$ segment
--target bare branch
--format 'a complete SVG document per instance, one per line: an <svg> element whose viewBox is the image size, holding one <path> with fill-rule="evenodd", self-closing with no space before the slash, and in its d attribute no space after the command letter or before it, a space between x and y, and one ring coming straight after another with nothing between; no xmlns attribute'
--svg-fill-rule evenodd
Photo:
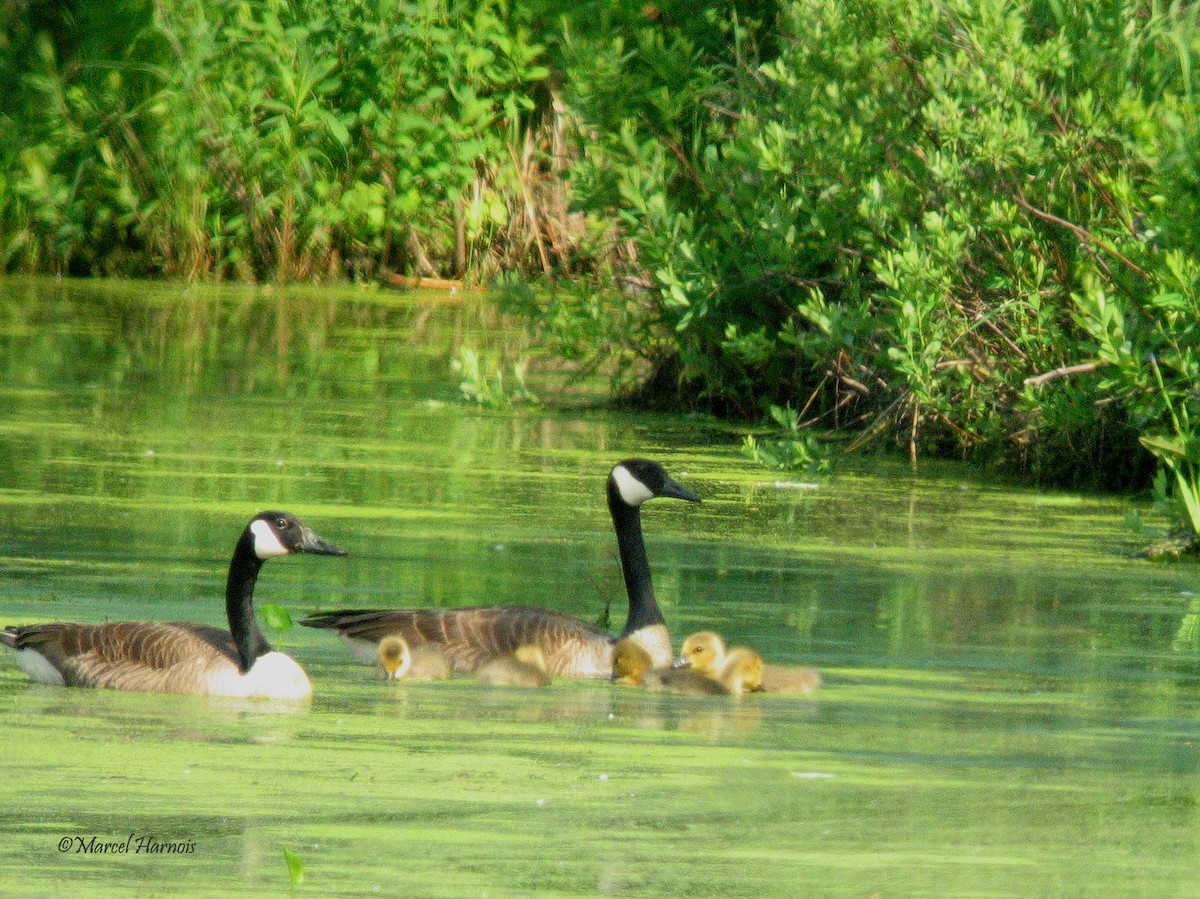
<svg viewBox="0 0 1200 899"><path fill-rule="evenodd" d="M1024 379L1023 384L1027 386L1040 386L1050 381L1069 376L1093 371L1101 367L1103 363L1099 362L1087 362L1068 366L1064 366L1042 374Z"/></svg>
<svg viewBox="0 0 1200 899"><path fill-rule="evenodd" d="M1111 246L1080 226L1033 206L1019 194L1015 194L1013 198L1016 203L1035 216L1060 225L1066 228L1076 235L1080 240L1102 249L1107 252L1144 277L1150 277L1148 273Z"/></svg>

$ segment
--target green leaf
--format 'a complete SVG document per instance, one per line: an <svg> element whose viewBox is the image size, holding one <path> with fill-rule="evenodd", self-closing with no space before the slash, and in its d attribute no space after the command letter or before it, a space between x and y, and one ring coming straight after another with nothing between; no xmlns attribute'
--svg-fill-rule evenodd
<svg viewBox="0 0 1200 899"><path fill-rule="evenodd" d="M1197 448L1196 441L1190 441L1181 435L1145 435L1139 437L1139 442L1155 456L1170 461L1189 460L1194 461L1193 457L1197 455Z"/></svg>
<svg viewBox="0 0 1200 899"><path fill-rule="evenodd" d="M300 885L304 879L304 866L302 858L297 854L285 848L283 852L288 871L290 882L293 887Z"/></svg>
<svg viewBox="0 0 1200 899"><path fill-rule="evenodd" d="M1150 302L1152 306L1163 309L1182 312L1190 312L1191 306L1181 294L1174 292L1168 292L1166 293L1161 293L1151 297Z"/></svg>
<svg viewBox="0 0 1200 899"><path fill-rule="evenodd" d="M350 144L350 134L344 123L333 113L326 109L322 109L320 113L329 132L340 145L344 147Z"/></svg>

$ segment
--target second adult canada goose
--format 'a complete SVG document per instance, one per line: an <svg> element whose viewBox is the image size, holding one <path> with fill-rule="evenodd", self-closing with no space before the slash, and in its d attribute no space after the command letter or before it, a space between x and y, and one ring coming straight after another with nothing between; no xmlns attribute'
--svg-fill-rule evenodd
<svg viewBox="0 0 1200 899"><path fill-rule="evenodd" d="M317 613L301 621L302 625L336 630L358 658L369 664L376 664L378 642L390 634L402 635L414 652L422 645L437 646L455 671L473 672L489 661L513 652L522 645L536 645L543 651L550 675L607 678L612 672L612 637L600 627L554 610L522 606L489 606L455 609L379 610L346 610ZM651 653L654 665L669 666L672 656L669 634L655 598L641 528L640 507L646 500L665 496L699 503L699 497L673 481L658 463L641 459L629 459L613 467L607 481L607 499L616 534L629 605L625 627L619 636L634 636Z"/></svg>
<svg viewBox="0 0 1200 899"><path fill-rule="evenodd" d="M303 699L311 696L311 685L305 673L291 657L272 649L254 618L253 591L260 569L267 559L291 554L346 555L345 551L330 544L288 512L264 512L250 521L237 542L227 577L226 606L229 630L187 622L116 622L97 625L54 623L9 627L0 632L0 643L16 652L18 665L34 680L50 685L96 687L135 691L281 699Z"/></svg>
<svg viewBox="0 0 1200 899"><path fill-rule="evenodd" d="M540 647L533 645L523 645L510 654L492 660L486 663L477 670L476 677L481 683L497 686L540 687L549 685L552 679L547 670L546 659Z"/></svg>

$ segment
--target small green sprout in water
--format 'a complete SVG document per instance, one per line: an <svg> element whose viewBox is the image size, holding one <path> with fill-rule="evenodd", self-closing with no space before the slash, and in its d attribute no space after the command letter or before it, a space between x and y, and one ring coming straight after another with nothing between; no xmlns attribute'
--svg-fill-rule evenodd
<svg viewBox="0 0 1200 899"><path fill-rule="evenodd" d="M291 886L293 890L298 886L303 883L304 877L304 864L302 858L284 847L283 852L288 871Z"/></svg>
<svg viewBox="0 0 1200 899"><path fill-rule="evenodd" d="M292 617L286 608L277 604L265 604L260 607L259 612L269 629L277 633L283 633L290 630L295 626Z"/></svg>
<svg viewBox="0 0 1200 899"><path fill-rule="evenodd" d="M611 618L610 614L611 606L611 599L606 599L604 607L602 611L597 617L595 622L598 627L607 630L611 629Z"/></svg>
<svg viewBox="0 0 1200 899"><path fill-rule="evenodd" d="M803 470L807 472L826 471L831 467L831 459L812 432L802 426L799 420L799 413L789 405L783 407L772 405L769 410L770 416L776 424L776 429L761 438L753 434L745 435L742 448L755 462L766 467L777 469Z"/></svg>
<svg viewBox="0 0 1200 899"><path fill-rule="evenodd" d="M501 360L493 363L473 350L464 346L460 349L459 358L453 365L463 376L459 386L464 399L484 407L494 409L506 409L517 403L536 403L537 399L525 382L530 359L523 357L512 364L512 386L506 389L504 381L504 369Z"/></svg>

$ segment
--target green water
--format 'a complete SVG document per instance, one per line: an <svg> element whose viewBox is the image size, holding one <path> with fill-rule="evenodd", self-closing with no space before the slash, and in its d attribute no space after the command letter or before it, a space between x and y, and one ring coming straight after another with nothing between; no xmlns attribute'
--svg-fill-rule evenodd
<svg viewBox="0 0 1200 899"><path fill-rule="evenodd" d="M7 895L287 895L286 848L304 863L297 896L1200 896L1197 569L1136 562L1127 501L996 487L954 468L873 465L809 484L751 466L727 431L701 419L621 415L590 410L585 389L544 410L488 413L460 403L452 362L463 344L492 358L536 355L523 336L470 303L362 292L266 292L0 280L0 623L184 618L223 625L223 579L234 539L254 511L285 507L353 554L347 558L294 557L267 564L256 596L302 613L318 608L523 601L597 619L609 598L616 623L625 606L602 486L610 464L634 453L658 459L705 504L649 503L643 516L658 595L676 639L703 626L759 648L771 661L820 665L828 683L816 698L683 699L576 681L533 692L478 687L470 681L387 685L322 632L294 629L274 641L308 668L317 694L308 711L281 711L267 704L37 687L0 654L0 893ZM59 852L60 840L123 841L130 835L193 847L185 854ZM552 397L563 376L535 359L532 386Z"/></svg>

